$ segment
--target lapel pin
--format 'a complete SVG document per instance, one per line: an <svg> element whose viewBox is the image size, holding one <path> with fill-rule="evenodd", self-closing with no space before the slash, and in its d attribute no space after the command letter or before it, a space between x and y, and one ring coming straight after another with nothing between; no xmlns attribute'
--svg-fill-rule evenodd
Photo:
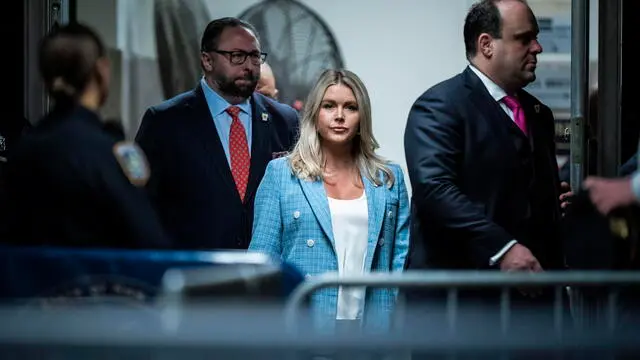
<svg viewBox="0 0 640 360"><path fill-rule="evenodd" d="M534 105L534 109L536 113L539 113L540 111L540 106L541 105L538 104Z"/></svg>
<svg viewBox="0 0 640 360"><path fill-rule="evenodd" d="M263 112L261 115L261 120L265 122L268 121L269 115L267 112Z"/></svg>

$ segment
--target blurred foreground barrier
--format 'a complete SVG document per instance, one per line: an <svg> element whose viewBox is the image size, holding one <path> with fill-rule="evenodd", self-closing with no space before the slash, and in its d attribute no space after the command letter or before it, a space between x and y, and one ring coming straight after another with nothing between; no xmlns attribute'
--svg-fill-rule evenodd
<svg viewBox="0 0 640 360"><path fill-rule="evenodd" d="M34 308L22 311L19 317L13 307L0 308L0 358L25 360L36 359L160 359L164 360L209 359L311 360L314 354L331 352L329 359L381 360L380 354L391 354L386 359L408 359L404 356L407 352L437 355L427 359L520 359L511 355L528 355L528 359L608 359L621 354L637 354L640 349L637 333L607 336L606 330L592 329L581 332L568 332L560 339L553 333L540 333L532 337L516 333L506 336L488 331L470 336L461 335L449 336L445 328L425 334L418 331L371 334L348 333L319 335L312 332L308 323L301 321L298 333L289 332L283 320L281 309L255 304L240 307L233 304L202 304L185 307L178 327L169 329L148 320L144 313L134 308L115 306L95 308L69 307L50 312ZM141 326L121 327L122 319L126 319ZM556 356L538 356L542 352Z"/></svg>
<svg viewBox="0 0 640 360"><path fill-rule="evenodd" d="M370 273L362 276L350 277L327 274L310 278L294 291L285 306L285 321L290 332L295 333L299 331L298 320L305 301L313 292L323 288L341 286L361 286L383 288L408 288L441 289L446 290L445 324L438 324L444 332L448 329L450 333L455 334L459 323L466 320L457 310L464 299L458 297L459 292L466 289L491 288L499 290L501 295L496 303L499 303L499 309L493 318L500 326L501 333L510 334L511 294L513 289L528 288L550 287L554 289L554 300L552 306L553 326L552 330L559 335L567 328L565 313L567 309L563 305L563 299L566 293L567 287L580 288L596 287L606 288L609 293L606 309L607 314L606 323L601 329L609 331L616 329L620 315L618 306L620 302L619 295L628 288L640 288L640 272L632 271L567 271L535 273L507 273L484 271L408 271L403 273ZM398 304L396 319L408 317L402 313L412 311L404 308L402 298ZM479 307L479 311L486 311Z"/></svg>
<svg viewBox="0 0 640 360"><path fill-rule="evenodd" d="M221 297L233 295L240 296L253 292L257 295L267 293L284 299L304 278L294 269L264 255L237 251L152 251L109 249L81 249L38 247L4 247L0 248L0 301L5 304L60 305L86 303L111 303L142 304L154 302L160 295L168 292L174 295ZM256 287L258 280L265 280L264 274L269 274L267 283Z"/></svg>

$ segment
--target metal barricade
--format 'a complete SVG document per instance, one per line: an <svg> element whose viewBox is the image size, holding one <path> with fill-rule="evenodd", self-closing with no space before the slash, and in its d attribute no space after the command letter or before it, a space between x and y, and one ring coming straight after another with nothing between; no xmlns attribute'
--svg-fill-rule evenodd
<svg viewBox="0 0 640 360"><path fill-rule="evenodd" d="M500 306L500 322L503 333L508 331L510 311L510 289L522 287L555 287L554 320L554 331L560 334L563 330L563 313L562 296L567 287L611 287L605 309L607 316L607 329L612 330L616 327L616 310L618 294L617 286L640 286L640 272L623 271L550 271L539 273L507 273L487 271L407 271L402 273L371 273L360 276L340 276L334 273L309 278L292 293L285 306L285 324L292 333L298 332L297 323L304 300L317 290L330 287L347 286L362 286L378 288L415 288L448 289L446 316L449 329L454 329L457 322L458 290L468 288L480 288L484 287L501 289Z"/></svg>

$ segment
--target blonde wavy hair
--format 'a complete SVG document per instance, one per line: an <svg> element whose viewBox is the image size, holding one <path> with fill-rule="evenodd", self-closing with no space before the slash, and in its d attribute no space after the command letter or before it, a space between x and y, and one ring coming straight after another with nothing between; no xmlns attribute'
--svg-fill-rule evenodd
<svg viewBox="0 0 640 360"><path fill-rule="evenodd" d="M378 156L375 152L379 145L372 132L372 126L371 105L368 93L363 83L357 75L347 70L336 70L330 69L323 72L314 85L306 100L300 126L300 137L289 157L289 161L294 174L301 179L314 181L323 179L323 170L325 163L325 159L321 146L321 138L318 133L316 125L319 112L326 90L331 86L340 84L346 86L352 90L356 99L359 111L359 132L354 138L353 155L360 174L379 186L384 183L389 187L393 186L395 179L394 174L388 166L389 162ZM384 175L382 181L380 178L380 174Z"/></svg>

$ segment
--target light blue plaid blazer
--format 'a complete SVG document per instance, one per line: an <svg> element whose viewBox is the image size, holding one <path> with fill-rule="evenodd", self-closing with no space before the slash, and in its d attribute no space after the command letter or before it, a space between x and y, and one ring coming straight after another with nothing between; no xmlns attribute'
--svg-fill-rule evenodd
<svg viewBox="0 0 640 360"><path fill-rule="evenodd" d="M270 161L256 194L252 240L248 250L267 253L295 266L308 277L338 270L337 258L333 246L334 240L327 195L322 181L308 181L299 179L291 171L288 156ZM372 272L404 271L409 245L409 201L402 171L398 165L389 165L395 176L394 184L390 189L387 185L377 186L363 176L368 207L368 246L364 268ZM363 320L366 328L386 328L397 297L397 289L372 288L367 290ZM316 292L310 302L321 328L332 327L337 313L338 288L326 288Z"/></svg>

